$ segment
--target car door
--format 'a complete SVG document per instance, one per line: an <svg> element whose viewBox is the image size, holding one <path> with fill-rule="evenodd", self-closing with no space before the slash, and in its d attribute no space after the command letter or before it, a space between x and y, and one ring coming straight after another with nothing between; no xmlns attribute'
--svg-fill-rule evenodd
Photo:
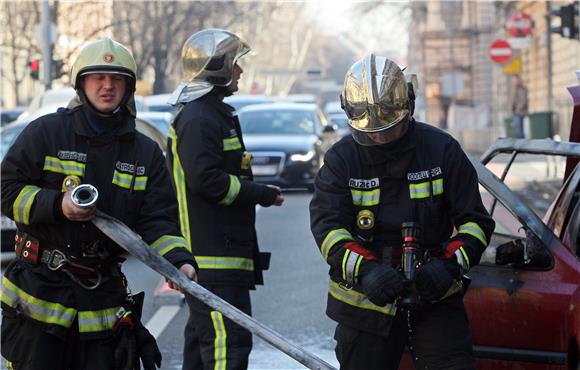
<svg viewBox="0 0 580 370"><path fill-rule="evenodd" d="M567 369L568 349L578 331L578 314L573 309L577 304L574 299L580 281L578 261L572 250L562 242L567 234L559 233L547 243L529 232L525 238L515 238L511 235L495 235L480 264L470 272L472 283L465 297L465 301L471 325L475 352L478 359L478 369ZM578 205L570 204L574 198L571 194L578 193L579 170L574 177L560 193L546 218L552 227L557 224L556 220L566 220L570 226L578 220ZM526 264L517 261L504 265L497 264L498 252L500 257L507 246L519 244L526 247L529 254L536 261L530 261ZM572 236L575 228L577 237L577 226L567 227Z"/></svg>

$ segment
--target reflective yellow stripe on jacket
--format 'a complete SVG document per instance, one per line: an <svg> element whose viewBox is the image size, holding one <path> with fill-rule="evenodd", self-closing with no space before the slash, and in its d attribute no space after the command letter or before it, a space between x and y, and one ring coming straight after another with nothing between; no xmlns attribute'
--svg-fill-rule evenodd
<svg viewBox="0 0 580 370"><path fill-rule="evenodd" d="M172 124L169 129L168 137L171 139L171 150L173 157L173 164L172 162L174 183L176 188L176 193L178 201L180 225L181 231L187 242L188 250L192 244L188 212L188 206L186 192L186 187L185 176L183 168L181 165L177 149L177 138L174 127Z"/></svg>
<svg viewBox="0 0 580 370"><path fill-rule="evenodd" d="M329 294L334 298L349 305L360 308L379 312L391 316L395 316L396 312L396 306L393 304L388 304L384 307L378 306L369 301L366 295L352 289L350 290L346 290L340 287L339 284L331 280L329 284Z"/></svg>
<svg viewBox="0 0 580 370"><path fill-rule="evenodd" d="M376 189L367 191L351 189L352 199L353 197L353 205L358 206L371 206L378 205L380 200L380 189Z"/></svg>
<svg viewBox="0 0 580 370"><path fill-rule="evenodd" d="M336 229L329 232L325 238L320 248L322 256L324 257L325 261L328 259L328 256L331 249L337 243L342 240L354 240L354 239L347 229L342 228L340 229Z"/></svg>
<svg viewBox="0 0 580 370"><path fill-rule="evenodd" d="M41 322L48 324L58 325L66 328L70 328L74 320L77 313L77 309L66 307L61 304L40 299L29 294L18 287L5 277L2 277L3 286L1 298L2 302L11 307L19 309L27 316Z"/></svg>
<svg viewBox="0 0 580 370"><path fill-rule="evenodd" d="M75 175L80 177L84 176L85 170L85 164L83 163L70 160L62 160L56 157L50 156L45 156L45 160L43 168L44 171L59 173L67 175Z"/></svg>
<svg viewBox="0 0 580 370"><path fill-rule="evenodd" d="M443 179L438 179L431 182L427 181L422 183L413 183L409 184L410 199L417 199L426 198L431 196L431 187L433 190L433 196L440 195L444 193L443 183Z"/></svg>
<svg viewBox="0 0 580 370"><path fill-rule="evenodd" d="M168 235L164 235L151 244L151 247L157 251L161 256L163 256L172 250L176 248L182 247L188 249L191 253L191 247L183 237Z"/></svg>
<svg viewBox="0 0 580 370"><path fill-rule="evenodd" d="M135 176L131 174L123 173L116 170L115 169L113 178L112 183L123 188L131 190L131 184L133 184L133 190L138 191L143 191L146 189L146 185L148 180L148 176Z"/></svg>
<svg viewBox="0 0 580 370"><path fill-rule="evenodd" d="M30 222L30 212L36 196L41 189L38 186L27 185L22 188L13 205L13 216L15 222L24 224L28 225Z"/></svg>
<svg viewBox="0 0 580 370"><path fill-rule="evenodd" d="M231 257L209 256L194 256L197 262L200 269L230 269L239 270L254 271L254 263L253 259L238 257Z"/></svg>
<svg viewBox="0 0 580 370"><path fill-rule="evenodd" d="M237 136L231 138L223 139L223 150L225 151L229 151L241 149L242 147L238 137Z"/></svg>
<svg viewBox="0 0 580 370"><path fill-rule="evenodd" d="M467 234L472 236L476 238L487 248L488 242L484 232L478 224L474 222L469 222L460 226L458 232L460 234Z"/></svg>
<svg viewBox="0 0 580 370"><path fill-rule="evenodd" d="M120 306L93 311L79 311L78 315L79 333L90 333L111 330L117 319L116 314L122 308Z"/></svg>
<svg viewBox="0 0 580 370"><path fill-rule="evenodd" d="M229 205L233 203L237 197L239 193L241 188L241 184L239 180L236 176L232 175L229 175L230 182L227 193L224 197L219 203L223 205Z"/></svg>

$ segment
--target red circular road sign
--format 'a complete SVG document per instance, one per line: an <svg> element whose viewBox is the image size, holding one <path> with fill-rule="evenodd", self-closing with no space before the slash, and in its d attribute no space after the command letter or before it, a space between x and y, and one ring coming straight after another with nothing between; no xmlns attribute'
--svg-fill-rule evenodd
<svg viewBox="0 0 580 370"><path fill-rule="evenodd" d="M512 60L513 54L513 49L507 41L503 39L499 39L492 42L489 48L488 53L489 56L494 63L504 64Z"/></svg>
<svg viewBox="0 0 580 370"><path fill-rule="evenodd" d="M515 37L525 37L529 35L531 31L532 27L532 19L526 14L522 12L516 12L511 14L508 18L506 22L506 28L510 36Z"/></svg>

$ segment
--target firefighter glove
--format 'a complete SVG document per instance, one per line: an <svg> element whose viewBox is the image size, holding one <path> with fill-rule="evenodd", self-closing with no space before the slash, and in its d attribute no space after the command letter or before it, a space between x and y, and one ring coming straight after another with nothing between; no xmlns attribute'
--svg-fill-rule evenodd
<svg viewBox="0 0 580 370"><path fill-rule="evenodd" d="M401 275L394 269L390 266L378 263L373 261L369 261L360 278L360 283L363 291L371 302L379 306L384 306L388 303L394 302L401 293L403 289L403 280Z"/></svg>
<svg viewBox="0 0 580 370"><path fill-rule="evenodd" d="M458 264L452 261L436 259L426 263L419 272L415 281L417 290L422 299L426 301L431 302L441 299L447 292L458 277L460 273L460 268Z"/></svg>
<svg viewBox="0 0 580 370"><path fill-rule="evenodd" d="M264 207L268 207L274 204L275 201L280 192L277 188L263 185L265 186L262 186L261 194L259 202L260 205Z"/></svg>
<svg viewBox="0 0 580 370"><path fill-rule="evenodd" d="M139 321L135 323L134 334L136 341L138 355L142 362L144 370L154 370L161 367L162 356L155 339L151 333Z"/></svg>

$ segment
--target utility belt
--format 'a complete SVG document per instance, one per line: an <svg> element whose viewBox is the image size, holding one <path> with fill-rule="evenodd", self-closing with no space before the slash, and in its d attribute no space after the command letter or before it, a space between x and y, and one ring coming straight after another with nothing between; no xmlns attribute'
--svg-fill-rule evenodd
<svg viewBox="0 0 580 370"><path fill-rule="evenodd" d="M61 271L68 275L73 281L85 289L90 290L95 289L101 285L103 276L113 276L117 275L122 276L118 265L124 258L116 257L110 257L104 248L98 246L98 242L82 247L83 256L81 257L70 254L60 248L54 247L40 243L37 239L23 232L17 232L15 239L15 252L17 258L31 264L35 265L40 263L45 265L52 271Z"/></svg>

